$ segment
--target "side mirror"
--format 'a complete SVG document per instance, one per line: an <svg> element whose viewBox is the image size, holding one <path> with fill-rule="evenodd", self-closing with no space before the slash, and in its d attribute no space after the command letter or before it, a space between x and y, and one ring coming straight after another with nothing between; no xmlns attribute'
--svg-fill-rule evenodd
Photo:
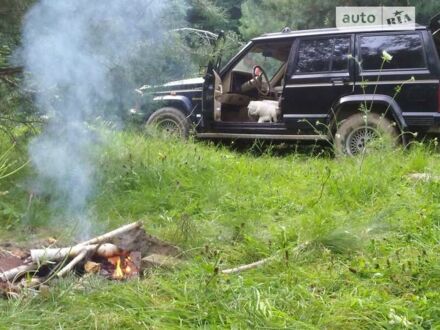
<svg viewBox="0 0 440 330"><path fill-rule="evenodd" d="M225 32L222 30L221 30L218 35L217 40L225 39Z"/></svg>
<svg viewBox="0 0 440 330"><path fill-rule="evenodd" d="M203 76L206 75L208 67L207 65L200 65L199 68L199 76Z"/></svg>

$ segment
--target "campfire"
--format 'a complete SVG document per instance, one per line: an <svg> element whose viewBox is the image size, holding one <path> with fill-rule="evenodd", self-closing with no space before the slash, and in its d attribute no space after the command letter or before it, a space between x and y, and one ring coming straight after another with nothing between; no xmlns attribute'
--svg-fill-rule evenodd
<svg viewBox="0 0 440 330"><path fill-rule="evenodd" d="M74 273L78 275L95 274L111 280L122 281L140 277L146 269L155 266L175 264L177 259L175 257L181 252L178 248L172 245L146 233L141 222L136 222L122 227L87 241L68 247L59 248L53 246L21 252L21 256L9 251L0 251L0 290L8 295L12 292L17 292L25 286L30 286L37 288L39 284L48 282L53 279L63 277L70 273Z"/></svg>
<svg viewBox="0 0 440 330"><path fill-rule="evenodd" d="M117 280L123 280L128 279L139 276L141 269L141 253L137 251L127 253L123 253L109 257L104 258L100 257L95 258L93 261L89 261L85 264L84 268L87 273L98 273L103 276L110 279Z"/></svg>

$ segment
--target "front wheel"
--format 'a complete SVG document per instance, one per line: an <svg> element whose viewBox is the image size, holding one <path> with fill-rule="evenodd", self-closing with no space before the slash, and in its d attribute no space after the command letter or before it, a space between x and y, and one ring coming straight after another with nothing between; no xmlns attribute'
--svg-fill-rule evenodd
<svg viewBox="0 0 440 330"><path fill-rule="evenodd" d="M351 116L344 120L340 125L337 130L334 141L334 145L335 151L338 156L346 155L353 156L367 152L373 149L382 149L387 148L389 149L396 146L398 138L398 133L394 124L386 118L375 113L359 113Z"/></svg>
<svg viewBox="0 0 440 330"><path fill-rule="evenodd" d="M153 113L147 121L146 126L148 127L152 127L160 133L162 133L168 136L173 136L183 138L188 138L190 129L190 125L188 120L182 111L175 108L170 107L166 107L158 110Z"/></svg>

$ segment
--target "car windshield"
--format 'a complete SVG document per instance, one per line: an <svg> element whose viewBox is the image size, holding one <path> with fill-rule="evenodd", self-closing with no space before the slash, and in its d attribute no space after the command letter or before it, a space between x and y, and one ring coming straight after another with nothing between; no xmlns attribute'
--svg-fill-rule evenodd
<svg viewBox="0 0 440 330"><path fill-rule="evenodd" d="M258 65L262 67L270 79L277 73L287 60L290 50L291 42L285 42L281 43L255 44L249 51L236 65L233 70L248 73L252 73L255 66Z"/></svg>

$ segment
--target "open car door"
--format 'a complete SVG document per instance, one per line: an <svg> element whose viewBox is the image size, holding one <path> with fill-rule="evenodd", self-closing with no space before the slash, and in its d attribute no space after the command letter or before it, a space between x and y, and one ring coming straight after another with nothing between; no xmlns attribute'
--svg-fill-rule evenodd
<svg viewBox="0 0 440 330"><path fill-rule="evenodd" d="M211 73L206 75L203 87L203 107L202 111L203 115L203 126L206 127L213 123L213 121L221 121L221 105L220 101L223 94L222 83L221 79L218 73L213 69Z"/></svg>
<svg viewBox="0 0 440 330"><path fill-rule="evenodd" d="M225 35L223 31L221 31L218 36L214 46L213 53L214 53L208 64L207 70L203 87L203 123L202 121L204 127L210 126L213 121L220 121L221 113L221 104L219 100L222 94L223 94L221 78L217 72L220 69L222 56L221 44L225 39Z"/></svg>
<svg viewBox="0 0 440 330"><path fill-rule="evenodd" d="M221 103L220 101L223 94L223 90L221 77L219 75L215 70L213 70L214 78L214 107L213 111L214 111L213 115L214 121L221 121Z"/></svg>
<svg viewBox="0 0 440 330"><path fill-rule="evenodd" d="M438 55L440 56L440 12L431 19L429 26L429 30L430 29L434 40L435 46L437 50Z"/></svg>
<svg viewBox="0 0 440 330"><path fill-rule="evenodd" d="M436 38L438 38L438 34L440 34L440 13L439 13L433 17L430 21L429 28L431 30L432 34L436 36Z"/></svg>

